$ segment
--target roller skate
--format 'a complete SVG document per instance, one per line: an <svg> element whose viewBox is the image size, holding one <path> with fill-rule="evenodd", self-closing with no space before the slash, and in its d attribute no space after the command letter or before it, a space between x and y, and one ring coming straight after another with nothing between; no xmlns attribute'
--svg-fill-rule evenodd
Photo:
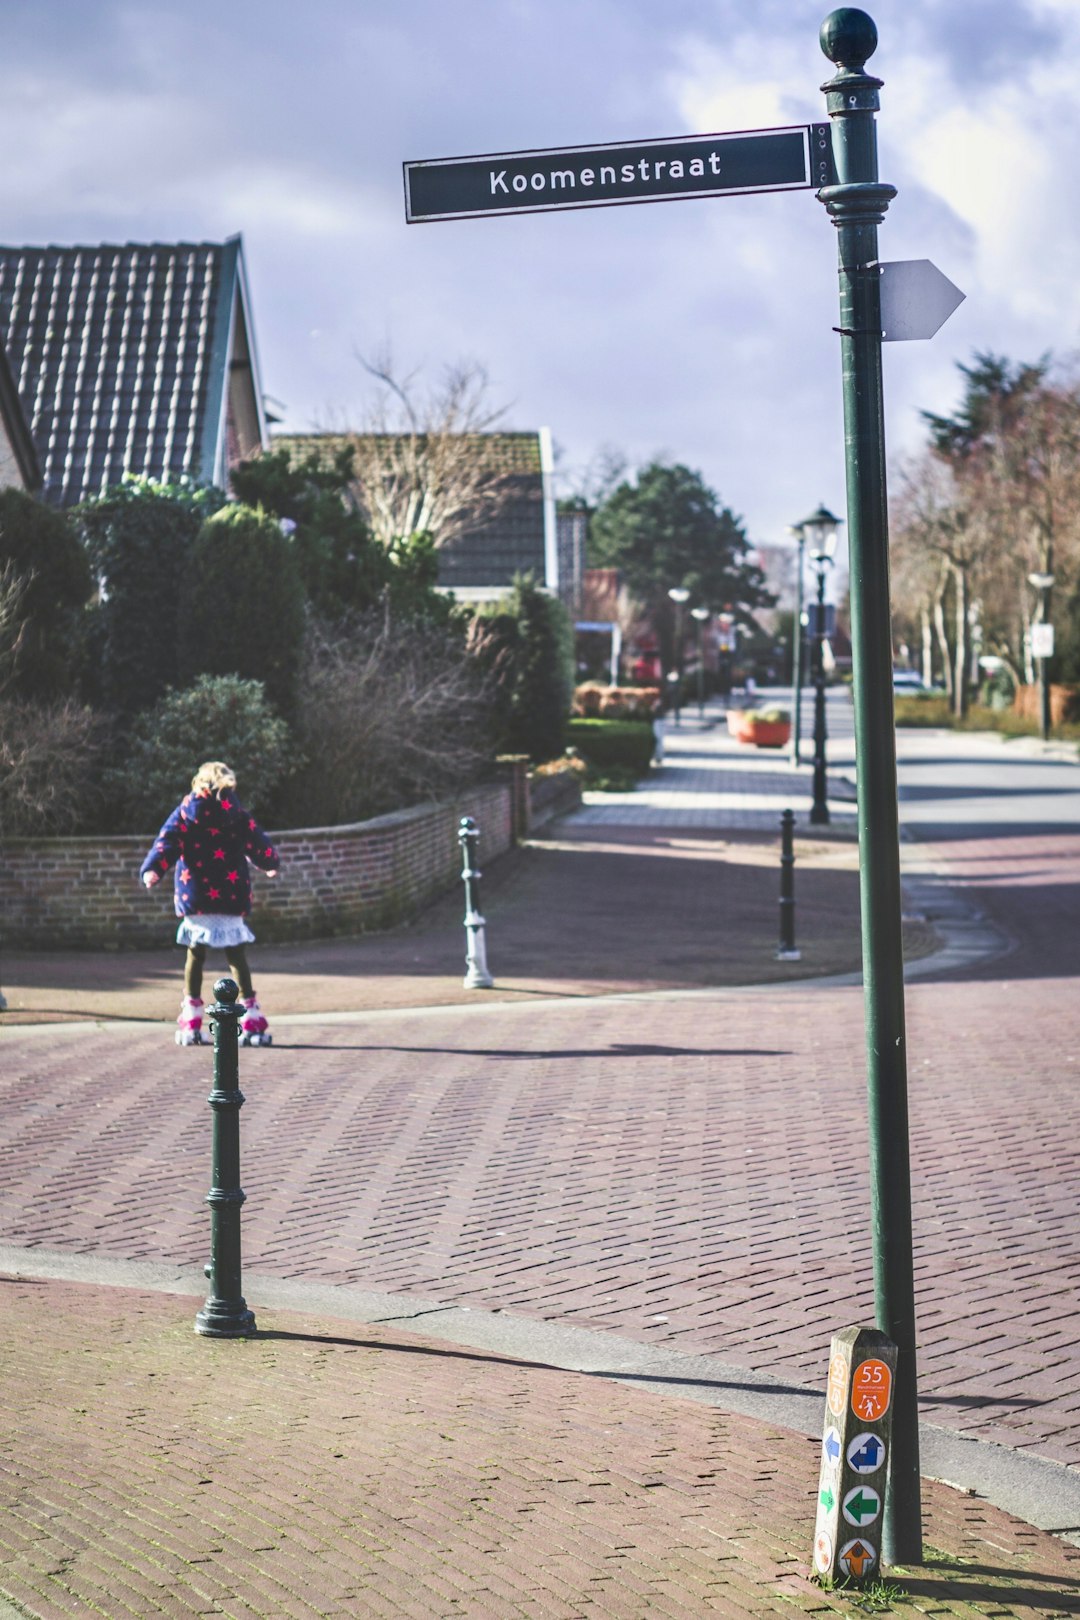
<svg viewBox="0 0 1080 1620"><path fill-rule="evenodd" d="M240 1025L239 1043L243 1046L269 1046L272 1042L272 1035L269 1031L267 1021L260 1008L257 997L253 996L242 998L241 1004L245 1010Z"/></svg>
<svg viewBox="0 0 1080 1620"><path fill-rule="evenodd" d="M203 1001L199 998L185 996L182 1001L180 1013L177 1019L176 1044L182 1046L194 1046L205 1044L202 1032L202 1019Z"/></svg>

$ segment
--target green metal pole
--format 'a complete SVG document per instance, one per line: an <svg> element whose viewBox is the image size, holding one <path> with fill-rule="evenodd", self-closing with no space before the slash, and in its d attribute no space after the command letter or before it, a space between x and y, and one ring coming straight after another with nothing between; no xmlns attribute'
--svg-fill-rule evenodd
<svg viewBox="0 0 1080 1620"><path fill-rule="evenodd" d="M884 1529L884 1556L891 1564L922 1562L915 1321L895 736L891 676L891 634L877 229L896 190L878 178L875 117L881 81L864 72L864 64L877 46L877 29L868 14L847 6L831 13L821 27L821 50L840 70L823 86L833 130L833 148L838 182L818 193L837 227L852 629L873 1230L877 1325L899 1348L889 1488Z"/></svg>
<svg viewBox="0 0 1080 1620"><path fill-rule="evenodd" d="M212 1186L207 1198L211 1211L211 1259L206 1272L210 1279L210 1294L196 1318L196 1332L210 1337L245 1337L256 1333L255 1317L248 1308L241 1292L241 1209L246 1197L240 1184L239 1113L245 1099L239 1088L238 1042L240 1009L237 1005L239 988L231 978L223 978L214 985L216 1001L208 1010L214 1025L214 1086L208 1099L213 1111L212 1159Z"/></svg>
<svg viewBox="0 0 1080 1620"><path fill-rule="evenodd" d="M819 558L817 564L817 590L813 664L814 694L814 751L810 823L825 826L831 822L827 803L826 714L826 697L824 659L825 629L825 562Z"/></svg>
<svg viewBox="0 0 1080 1620"><path fill-rule="evenodd" d="M792 764L798 766L801 762L802 650L803 633L802 628L805 535L800 525L798 529L797 597L793 638L793 723Z"/></svg>

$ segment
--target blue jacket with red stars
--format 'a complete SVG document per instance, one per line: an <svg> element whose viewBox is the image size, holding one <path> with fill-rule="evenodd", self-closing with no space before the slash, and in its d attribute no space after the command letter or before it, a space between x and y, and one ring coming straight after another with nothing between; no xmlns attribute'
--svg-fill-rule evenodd
<svg viewBox="0 0 1080 1620"><path fill-rule="evenodd" d="M277 853L257 822L227 789L221 795L189 793L166 820L140 868L140 879L153 868L163 877L175 864L175 911L181 917L197 914L245 915L252 909L248 859L263 870L276 870L278 863Z"/></svg>

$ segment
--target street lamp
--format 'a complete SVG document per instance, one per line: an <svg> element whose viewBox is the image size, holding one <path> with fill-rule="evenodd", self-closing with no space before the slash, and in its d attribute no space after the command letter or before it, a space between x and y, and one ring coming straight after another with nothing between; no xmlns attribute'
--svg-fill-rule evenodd
<svg viewBox="0 0 1080 1620"><path fill-rule="evenodd" d="M705 696L704 685L704 628L711 615L708 608L699 606L691 610L691 615L698 623L698 697L699 719L704 719L704 700Z"/></svg>
<svg viewBox="0 0 1080 1620"><path fill-rule="evenodd" d="M824 650L826 635L825 589L826 575L833 562L837 544L840 520L821 504L818 509L798 526L810 546L810 561L817 574L817 591L816 612L813 623L815 704L814 725L813 799L810 817L811 824L826 825L830 820L827 802L826 762L826 712Z"/></svg>
<svg viewBox="0 0 1080 1620"><path fill-rule="evenodd" d="M1033 572L1028 575L1028 582L1040 593L1040 618L1032 627L1032 655L1038 658L1040 694L1040 728L1042 739L1048 740L1050 732L1050 691L1047 679L1047 659L1053 656L1053 628L1050 618L1049 599L1055 576L1052 572Z"/></svg>
<svg viewBox="0 0 1080 1620"><path fill-rule="evenodd" d="M683 663L682 638L682 610L690 595L690 591L684 587L670 587L667 594L675 606L675 651L676 673L674 697L675 725L680 725Z"/></svg>

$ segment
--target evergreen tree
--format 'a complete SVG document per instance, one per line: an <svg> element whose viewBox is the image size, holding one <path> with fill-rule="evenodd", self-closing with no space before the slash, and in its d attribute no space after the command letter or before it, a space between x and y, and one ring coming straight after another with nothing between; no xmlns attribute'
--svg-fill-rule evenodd
<svg viewBox="0 0 1080 1620"><path fill-rule="evenodd" d="M477 619L471 641L473 649L491 676L495 690L495 723L501 752L526 754L539 763L563 753L573 689L573 634L566 611L558 600L542 591L530 576L516 578L511 594Z"/></svg>
<svg viewBox="0 0 1080 1620"><path fill-rule="evenodd" d="M19 624L12 627L11 642L16 647L6 669L5 695L46 701L71 694L78 671L83 611L93 588L91 571L72 524L66 515L46 506L19 489L0 489L0 571L17 604Z"/></svg>
<svg viewBox="0 0 1080 1620"><path fill-rule="evenodd" d="M717 611L729 603L736 615L748 621L755 608L773 603L760 570L747 561L748 543L742 524L704 482L700 474L683 466L653 462L637 473L636 482L623 481L598 508L590 524L590 563L618 568L631 595L645 608L660 641L664 667L670 670L675 664L675 613L667 592L673 586L689 588L691 604L706 606Z"/></svg>

